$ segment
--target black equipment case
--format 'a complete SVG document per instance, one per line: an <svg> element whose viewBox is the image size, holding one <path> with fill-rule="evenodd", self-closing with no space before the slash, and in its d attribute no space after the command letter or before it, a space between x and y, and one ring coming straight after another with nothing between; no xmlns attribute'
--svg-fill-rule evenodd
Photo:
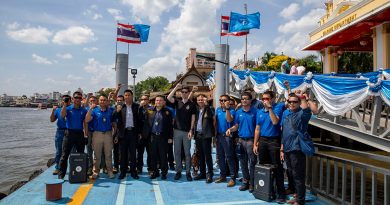
<svg viewBox="0 0 390 205"><path fill-rule="evenodd" d="M80 183L87 182L87 171L88 165L87 154L83 153L71 153L69 159L69 163L70 167L69 172L69 182L72 183Z"/></svg>
<svg viewBox="0 0 390 205"><path fill-rule="evenodd" d="M258 164L255 166L254 181L254 190L253 194L255 198L265 201L269 202L273 200L274 198L274 178L275 168L273 165L267 164Z"/></svg>

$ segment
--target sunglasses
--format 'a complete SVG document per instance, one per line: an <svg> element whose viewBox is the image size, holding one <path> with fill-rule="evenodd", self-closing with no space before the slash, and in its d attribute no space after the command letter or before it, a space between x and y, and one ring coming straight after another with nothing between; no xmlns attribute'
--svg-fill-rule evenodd
<svg viewBox="0 0 390 205"><path fill-rule="evenodd" d="M79 96L75 96L74 99L81 99L83 98Z"/></svg>
<svg viewBox="0 0 390 205"><path fill-rule="evenodd" d="M296 104L300 101L286 101L290 104L292 104L292 103Z"/></svg>
<svg viewBox="0 0 390 205"><path fill-rule="evenodd" d="M241 98L241 100L251 100L248 98Z"/></svg>
<svg viewBox="0 0 390 205"><path fill-rule="evenodd" d="M267 98L265 97L261 99L264 101L264 100L268 100L269 102L270 98Z"/></svg>
<svg viewBox="0 0 390 205"><path fill-rule="evenodd" d="M142 99L140 100L150 100L146 98Z"/></svg>
<svg viewBox="0 0 390 205"><path fill-rule="evenodd" d="M185 94L190 92L182 91L180 92L182 93L186 93Z"/></svg>
<svg viewBox="0 0 390 205"><path fill-rule="evenodd" d="M230 100L228 100L222 99L218 100L221 102L226 102Z"/></svg>

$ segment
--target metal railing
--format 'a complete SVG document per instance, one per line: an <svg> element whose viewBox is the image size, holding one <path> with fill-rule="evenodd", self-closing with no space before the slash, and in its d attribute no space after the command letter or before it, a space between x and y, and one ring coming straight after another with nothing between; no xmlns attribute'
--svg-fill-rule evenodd
<svg viewBox="0 0 390 205"><path fill-rule="evenodd" d="M368 204L381 204L390 205L390 170L385 168L376 166L359 161L352 160L337 156L317 151L313 157L308 157L306 161L306 184L313 192L319 194L343 204L359 204L363 205ZM363 152L345 149L326 145L316 144L316 148L320 150L325 150L334 151L351 154L369 160L378 160L386 164L390 164L390 157Z"/></svg>

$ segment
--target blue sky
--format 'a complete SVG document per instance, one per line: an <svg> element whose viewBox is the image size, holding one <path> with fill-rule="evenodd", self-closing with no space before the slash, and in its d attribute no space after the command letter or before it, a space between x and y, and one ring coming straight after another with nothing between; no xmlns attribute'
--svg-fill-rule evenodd
<svg viewBox="0 0 390 205"><path fill-rule="evenodd" d="M318 26L318 21L324 14L324 0L250 0L246 1L232 0L88 0L81 1L75 0L60 1L56 0L5 0L0 8L0 94L17 95L30 95L35 92L46 93L56 91L63 92L67 90L75 91L79 86L86 92L96 91L103 87L115 87L115 74L114 70L115 54L116 21L133 24L138 23L147 24L151 26L148 42L139 45L130 43L129 67L138 69L137 81L153 76L162 75L173 81L177 74L185 70L184 62L190 48L195 47L199 51L213 52L215 44L219 44L220 15L227 15L232 11L244 14L244 3L248 4L248 13L261 12L261 29L252 30L248 38L248 58L252 59L261 56L267 51L271 51L295 57L300 57L311 54L300 49L310 41L308 33ZM243 58L245 37L229 37L231 64ZM118 43L118 52L127 52L127 44ZM221 43L226 43L225 36Z"/></svg>

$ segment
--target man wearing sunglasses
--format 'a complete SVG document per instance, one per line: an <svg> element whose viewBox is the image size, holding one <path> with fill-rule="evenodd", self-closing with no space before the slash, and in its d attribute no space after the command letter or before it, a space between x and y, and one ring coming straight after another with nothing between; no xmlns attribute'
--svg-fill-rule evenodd
<svg viewBox="0 0 390 205"><path fill-rule="evenodd" d="M146 148L147 156L147 163L148 171L150 171L151 165L150 167L151 160L150 158L151 154L149 151L149 133L151 128L146 121L147 119L147 111L154 108L149 104L149 95L145 94L143 94L140 99L140 105L139 112L141 116L141 119L143 126L141 133L142 138L139 139L137 145L137 171L139 174L142 173L142 169L144 164L143 159L143 155Z"/></svg>
<svg viewBox="0 0 390 205"><path fill-rule="evenodd" d="M256 120L257 111L258 111L255 107L251 106L252 96L250 93L244 92L241 96L241 101L242 107L236 111L236 115L234 119L234 126L226 130L226 135L230 136L232 132L238 130L239 139L238 143L242 149L240 157L240 163L243 175L243 183L238 190L245 191L249 189L249 192L253 192L254 184L254 172L255 166L257 162L257 158L253 152L254 135Z"/></svg>
<svg viewBox="0 0 390 205"><path fill-rule="evenodd" d="M176 111L175 121L174 126L174 151L176 167L176 174L174 178L176 180L181 178L182 167L181 150L182 144L184 148L186 167L186 177L188 181L192 181L192 177L190 172L191 166L191 155L190 151L191 147L191 141L194 129L196 108L194 103L189 100L190 91L190 87L183 87L179 82L175 87L170 93L167 98L170 103L172 103ZM177 90L181 89L181 100L175 100L173 96L174 96Z"/></svg>
<svg viewBox="0 0 390 205"><path fill-rule="evenodd" d="M220 105L216 110L216 115L215 113L216 120L217 144L216 149L217 147L217 153L219 158L220 176L219 178L215 180L215 184L216 183L226 182L227 170L227 164L231 175L231 179L229 181L227 185L229 187L233 187L235 184L237 176L236 175L236 165L233 156L234 156L233 147L234 142L232 136L226 136L226 130L233 126L233 121L236 113L234 109L230 104L230 99L228 95L221 95L219 99Z"/></svg>
<svg viewBox="0 0 390 205"><path fill-rule="evenodd" d="M87 111L85 108L81 107L82 93L77 91L73 93L73 104L67 107L65 102L63 106L61 112L61 117L66 119L66 124L67 130L66 130L63 142L63 149L61 159L59 164L60 170L58 174L58 178L63 179L66 173L67 169L68 159L74 145L78 153L84 153L84 149L85 145L84 140L84 136L85 136L83 131L84 127L84 121Z"/></svg>
<svg viewBox="0 0 390 205"><path fill-rule="evenodd" d="M255 137L254 142L253 151L258 157L259 163L262 164L268 163L264 160L269 159L271 160L271 164L277 167L276 172L276 181L278 197L276 200L279 203L285 203L285 196L283 169L282 165L280 161L280 152L281 140L280 136L281 132L280 127L280 120L285 109L285 103L275 103L275 95L273 91L265 91L262 96L262 101L264 105L264 108L258 111L256 122Z"/></svg>
<svg viewBox="0 0 390 205"><path fill-rule="evenodd" d="M288 203L299 204L305 204L305 194L306 190L305 183L305 174L306 156L300 149L297 131L299 131L303 133L307 132L308 124L312 114L312 110L316 112L317 108L316 104L312 102L307 100L306 94L302 94L290 93L288 99L288 109L284 111L282 117L281 121L282 131L282 144L280 150L280 156L281 160L286 160L288 168L292 170L291 174L292 174L293 179L297 196L295 199L288 201Z"/></svg>

